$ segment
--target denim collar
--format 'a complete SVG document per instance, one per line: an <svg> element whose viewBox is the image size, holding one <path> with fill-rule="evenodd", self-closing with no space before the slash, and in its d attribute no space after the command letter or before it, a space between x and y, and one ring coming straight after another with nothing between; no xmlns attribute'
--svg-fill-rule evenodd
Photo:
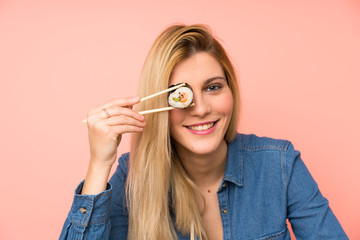
<svg viewBox="0 0 360 240"><path fill-rule="evenodd" d="M227 160L225 172L222 184L222 186L225 181L231 182L240 187L244 186L243 185L243 163L242 144L240 138L240 134L236 134L238 135L228 144L227 156Z"/></svg>

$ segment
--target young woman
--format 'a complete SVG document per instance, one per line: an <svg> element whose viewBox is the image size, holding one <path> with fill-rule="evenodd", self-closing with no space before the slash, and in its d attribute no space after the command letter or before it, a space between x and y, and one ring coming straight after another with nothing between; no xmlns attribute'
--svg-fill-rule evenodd
<svg viewBox="0 0 360 240"><path fill-rule="evenodd" d="M143 97L165 89L174 84L186 83L191 86L194 96L194 106L184 109L179 109L142 116L138 111L163 107L169 105L165 94L139 104L140 97L114 99L88 112L87 122L91 153L90 163L85 180L77 187L72 207L64 225L60 239L130 239L135 240L204 239L258 239L291 239L285 222L288 218L298 239L347 239L347 237L302 161L290 142L236 133L240 103L236 74L225 51L205 25L174 25L165 30L155 41L146 60L140 80L139 96ZM131 150L119 158L117 170L108 183L110 170L117 158L117 149L123 133L132 133Z"/></svg>

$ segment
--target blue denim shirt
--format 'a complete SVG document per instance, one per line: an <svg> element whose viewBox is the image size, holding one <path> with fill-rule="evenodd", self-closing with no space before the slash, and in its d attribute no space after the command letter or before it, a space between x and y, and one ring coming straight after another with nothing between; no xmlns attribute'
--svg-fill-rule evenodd
<svg viewBox="0 0 360 240"><path fill-rule="evenodd" d="M300 153L294 150L293 146L289 141L279 140L251 135L238 134L234 140L228 144L228 151L225 175L217 192L223 228L223 240L265 240L270 239L274 240L291 239L287 226L286 219L290 221L292 228L297 239L334 239L339 240L348 238L329 206L328 200L322 196L315 181L310 174L300 157ZM60 239L126 239L128 228L128 214L125 202L125 185L128 169L129 154L124 154L119 159L119 164L107 187L107 190L97 195L81 195L82 182L76 189L73 204L63 227ZM178 233L178 239L190 239L189 236L182 236Z"/></svg>

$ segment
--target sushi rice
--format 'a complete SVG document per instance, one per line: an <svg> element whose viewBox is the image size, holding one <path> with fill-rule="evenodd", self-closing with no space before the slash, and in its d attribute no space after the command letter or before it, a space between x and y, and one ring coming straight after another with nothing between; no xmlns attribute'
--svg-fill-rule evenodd
<svg viewBox="0 0 360 240"><path fill-rule="evenodd" d="M193 92L190 87L185 86L177 89L169 95L168 99L169 105L174 107L177 108L185 108L189 107L193 100Z"/></svg>

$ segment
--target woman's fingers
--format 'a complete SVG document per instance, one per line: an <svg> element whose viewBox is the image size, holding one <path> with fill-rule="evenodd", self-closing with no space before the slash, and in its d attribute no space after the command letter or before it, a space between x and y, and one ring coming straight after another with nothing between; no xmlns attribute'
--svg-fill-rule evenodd
<svg viewBox="0 0 360 240"><path fill-rule="evenodd" d="M106 110L108 112L107 113L111 116L107 117L105 111L102 111L97 113L89 114L87 118L88 126L91 126L100 121L106 123L110 125L125 124L130 122L126 121L121 122L121 119L132 119L138 122L143 122L145 118L144 117L144 116L133 110L129 108L115 107L113 107Z"/></svg>
<svg viewBox="0 0 360 240"><path fill-rule="evenodd" d="M109 118L116 116L126 115L127 116L132 117L140 121L144 120L143 116L137 112L131 109L132 105L129 105L123 106L119 104L127 104L131 103L131 104L135 101L131 101L133 100L138 98L139 97L135 97L133 98L129 98L125 99L121 98L113 100L99 107L93 109L89 111L87 118L87 122L91 122L93 123L97 121L98 120Z"/></svg>
<svg viewBox="0 0 360 240"><path fill-rule="evenodd" d="M131 117L140 121L144 120L144 116L135 111L130 108L121 107L117 106L113 106L106 109L107 112L109 113L110 117L120 116L125 115ZM106 112L104 111L103 111L104 113Z"/></svg>
<svg viewBox="0 0 360 240"><path fill-rule="evenodd" d="M115 162L117 154L117 148L121 140L123 133L135 133L143 131L145 124L145 117L130 108L139 101L139 97L130 97L128 98L120 98L112 100L89 111L87 119L91 157L91 162L96 164L94 165L104 164L107 166L111 165Z"/></svg>
<svg viewBox="0 0 360 240"><path fill-rule="evenodd" d="M119 125L115 126L111 126L112 129L118 136L125 133L129 133L142 132L144 128L142 127L131 125Z"/></svg>
<svg viewBox="0 0 360 240"><path fill-rule="evenodd" d="M104 150L110 147L110 152L110 153L115 151L117 147L118 143L115 146L111 147L111 143L115 140L120 140L123 133L129 133L142 132L145 126L145 122L140 122L130 118L122 117L118 117L118 120L111 120L116 125L109 125L109 123L105 123L104 121L100 121L95 124L92 129L90 135L92 135L90 142L91 145L93 145L93 149L97 152L109 152Z"/></svg>
<svg viewBox="0 0 360 240"><path fill-rule="evenodd" d="M145 125L145 121L143 121L144 119L139 120L130 115L130 116L123 114L124 115L115 116L104 120L103 123L109 126L126 125L136 126L140 127L144 127Z"/></svg>
<svg viewBox="0 0 360 240"><path fill-rule="evenodd" d="M89 123L89 131L93 133L97 133L97 135L103 136L107 136L112 139L124 133L128 133L134 130L137 132L142 131L145 126L145 122L134 118L131 116L124 115L120 115L118 116L110 117L110 118L99 121L93 123Z"/></svg>

